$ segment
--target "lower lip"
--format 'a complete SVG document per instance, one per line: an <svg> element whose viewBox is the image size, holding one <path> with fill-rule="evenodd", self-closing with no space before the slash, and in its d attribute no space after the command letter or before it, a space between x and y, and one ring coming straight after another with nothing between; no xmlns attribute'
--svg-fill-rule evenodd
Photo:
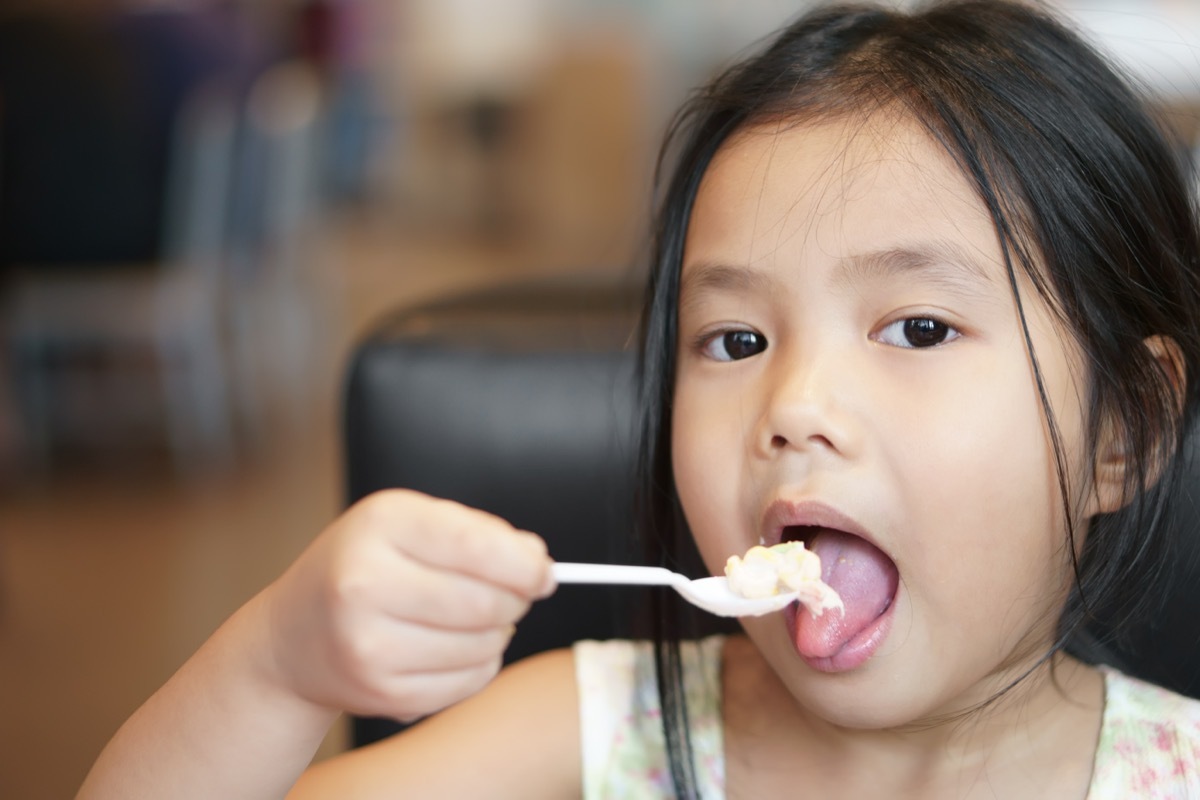
<svg viewBox="0 0 1200 800"><path fill-rule="evenodd" d="M825 673L840 673L857 669L873 656L886 637L891 628L898 597L893 597L887 609L832 656L818 658L805 656L797 651L797 655L812 669ZM791 640L795 641L796 616L801 608L797 602L785 609L785 618Z"/></svg>

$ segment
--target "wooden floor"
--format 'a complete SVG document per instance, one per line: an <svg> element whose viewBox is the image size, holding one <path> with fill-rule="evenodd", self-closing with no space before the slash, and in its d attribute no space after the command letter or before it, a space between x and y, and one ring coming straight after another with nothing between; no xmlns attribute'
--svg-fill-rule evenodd
<svg viewBox="0 0 1200 800"><path fill-rule="evenodd" d="M227 615L280 572L342 507L341 469L337 419L339 382L352 342L380 311L460 289L558 269L516 247L411 240L387 231L386 225L359 221L332 226L320 275L322 296L331 303L325 349L312 355L304 402L295 418L263 436L265 444L230 471L182 481L153 457L77 467L41 480L10 474L0 485L0 798L8 800L58 800L71 797L101 747L128 714L174 671ZM341 727L333 730L322 752L333 752L344 744Z"/></svg>

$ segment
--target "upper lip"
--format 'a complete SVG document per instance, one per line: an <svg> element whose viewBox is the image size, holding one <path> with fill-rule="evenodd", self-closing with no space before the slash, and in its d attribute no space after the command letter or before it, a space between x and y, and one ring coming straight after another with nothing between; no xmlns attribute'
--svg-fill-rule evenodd
<svg viewBox="0 0 1200 800"><path fill-rule="evenodd" d="M833 507L817 501L794 501L779 499L769 504L764 514L761 529L762 540L767 547L781 542L785 531L788 527L801 526L834 529L860 537L874 545L878 546L865 527L844 513Z"/></svg>

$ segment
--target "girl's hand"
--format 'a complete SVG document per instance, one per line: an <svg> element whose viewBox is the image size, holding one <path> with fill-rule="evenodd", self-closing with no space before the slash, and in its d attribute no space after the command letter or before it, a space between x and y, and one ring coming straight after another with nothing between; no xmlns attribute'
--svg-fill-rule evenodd
<svg viewBox="0 0 1200 800"><path fill-rule="evenodd" d="M543 540L484 512L409 491L391 490L364 499L335 521L261 597L271 649L267 668L277 684L315 705L354 713L411 720L444 708L478 691L495 676L516 623L534 602L555 589Z"/></svg>

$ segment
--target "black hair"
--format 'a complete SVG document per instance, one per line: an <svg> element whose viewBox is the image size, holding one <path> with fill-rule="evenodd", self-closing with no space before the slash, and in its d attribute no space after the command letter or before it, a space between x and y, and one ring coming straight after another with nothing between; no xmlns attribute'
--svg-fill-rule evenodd
<svg viewBox="0 0 1200 800"><path fill-rule="evenodd" d="M1119 630L1153 603L1148 591L1167 560L1172 500L1180 490L1184 467L1179 456L1196 416L1200 369L1200 239L1189 171L1178 147L1131 82L1070 27L1041 7L1002 0L952 0L928 5L909 13L856 4L818 8L784 29L758 53L726 70L691 98L676 116L660 156L658 210L642 328L638 515L648 562L673 566L693 547L674 484L670 444L680 270L689 216L702 177L714 154L734 132L754 124L900 111L919 123L944 148L977 192L995 225L1055 455L1074 579L1048 659L1091 622L1101 597L1112 630ZM1124 508L1092 519L1082 545L1073 524L1064 453L1027 328L1017 282L1023 274L1062 321L1084 359L1088 391L1087 443L1094 449L1103 436L1117 436L1127 460ZM695 796L679 650L688 612L664 593L654 607L655 656L670 765L679 797ZM1154 357L1144 340L1162 335L1174 343L1168 362Z"/></svg>

